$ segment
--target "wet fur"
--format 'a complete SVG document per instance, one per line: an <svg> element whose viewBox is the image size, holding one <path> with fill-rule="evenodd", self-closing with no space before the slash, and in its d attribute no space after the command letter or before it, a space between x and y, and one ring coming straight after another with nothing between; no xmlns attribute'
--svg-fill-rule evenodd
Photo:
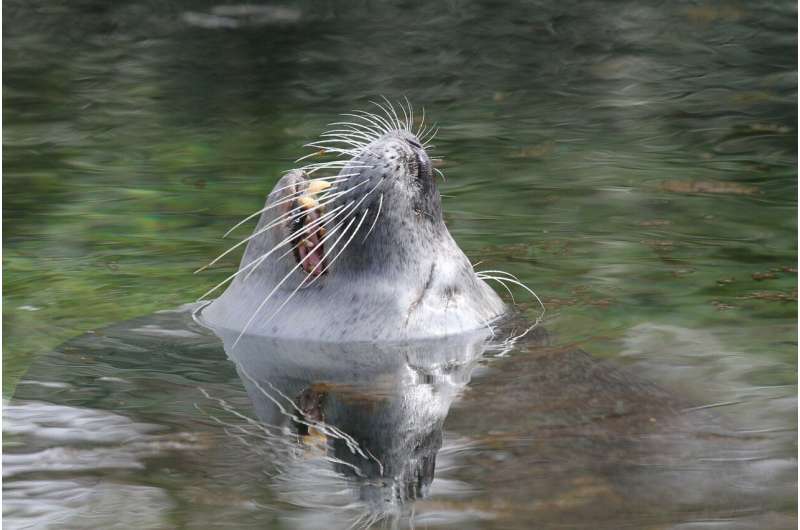
<svg viewBox="0 0 800 530"><path fill-rule="evenodd" d="M340 171L340 175L353 175L334 187L338 196L329 203L327 209L354 207L348 215L359 220L358 229L350 243L319 279L310 283L291 255L278 259L282 252L275 252L255 267L237 275L223 295L203 309L199 321L212 327L281 338L309 338L322 341L401 340L448 336L482 328L506 312L506 307L494 291L477 275L469 261L453 239L443 221L440 196L425 152L419 138L407 130L398 129L385 132L361 149ZM292 209L291 194L306 185L309 177L303 170L290 172L279 180L269 197L254 233L258 232ZM270 251L288 235L281 224L249 240L240 267L240 272ZM355 225L341 231L349 236Z"/></svg>

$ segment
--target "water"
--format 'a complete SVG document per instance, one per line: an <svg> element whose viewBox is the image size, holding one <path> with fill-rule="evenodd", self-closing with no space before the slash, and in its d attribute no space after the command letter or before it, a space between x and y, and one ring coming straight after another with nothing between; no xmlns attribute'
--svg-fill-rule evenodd
<svg viewBox="0 0 800 530"><path fill-rule="evenodd" d="M309 527L352 524L360 514L388 513L387 520L433 526L476 527L786 528L796 526L797 110L796 3L529 2L512 9L486 2L390 6L365 2L284 4L278 9L202 3L5 2L4 8L4 357L5 433L5 518L15 527L32 522L87 527ZM393 506L364 501L364 487L319 452L286 436L266 443L248 420L258 419L259 406L216 337L169 313L105 329L107 325L191 302L235 267L236 257L201 275L190 274L228 246L218 236L261 203L270 186L329 121L379 95L410 98L441 125L434 152L444 158L444 206L451 233L474 262L515 273L545 299L547 340L530 339L500 358L491 352L453 362L454 379L437 372L425 382L398 379L402 366L374 366L389 382L374 381L360 392L396 404L421 389L442 389L442 403L423 425L403 423L403 414L348 424L362 435L403 425L427 441L423 453L436 452L436 469ZM353 386L356 375L318 374L303 376ZM519 291L520 309L532 320L538 307ZM152 338L158 329L184 331Z"/></svg>

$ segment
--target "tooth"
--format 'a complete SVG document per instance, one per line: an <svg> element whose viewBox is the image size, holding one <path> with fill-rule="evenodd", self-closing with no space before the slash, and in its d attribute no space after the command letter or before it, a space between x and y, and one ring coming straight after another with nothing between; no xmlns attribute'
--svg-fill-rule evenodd
<svg viewBox="0 0 800 530"><path fill-rule="evenodd" d="M298 202L306 209L312 209L318 207L319 203L313 198L309 196L306 195L299 197Z"/></svg>
<svg viewBox="0 0 800 530"><path fill-rule="evenodd" d="M317 179L309 182L307 190L307 194L312 196L325 190L330 188L331 184L325 180Z"/></svg>

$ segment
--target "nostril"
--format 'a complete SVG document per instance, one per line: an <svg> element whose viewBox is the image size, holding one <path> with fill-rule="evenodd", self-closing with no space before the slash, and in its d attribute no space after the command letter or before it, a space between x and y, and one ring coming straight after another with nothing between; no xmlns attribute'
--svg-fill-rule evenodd
<svg viewBox="0 0 800 530"><path fill-rule="evenodd" d="M420 145L417 141L410 139L408 139L407 141L411 146L422 149L421 143Z"/></svg>

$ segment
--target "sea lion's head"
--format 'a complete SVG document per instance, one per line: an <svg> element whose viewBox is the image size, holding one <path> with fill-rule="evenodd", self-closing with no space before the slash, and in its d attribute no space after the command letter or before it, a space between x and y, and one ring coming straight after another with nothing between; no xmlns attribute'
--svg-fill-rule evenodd
<svg viewBox="0 0 800 530"><path fill-rule="evenodd" d="M399 129L385 132L359 149L339 172L322 199L311 204L324 204L317 210L310 210L304 221L304 225L319 215L331 215L323 233L333 234L313 250L319 254L301 263L303 253L294 254L299 266L309 274L327 274L334 267L322 267L315 272L310 264L323 259L330 260L337 256L339 270L357 271L380 266L386 271L402 272L397 269L414 265L436 248L440 252L448 247L441 240L447 233L442 217L441 200L434 177L432 162L420 137L407 130ZM294 228L301 223L294 219ZM311 179L313 188L316 181Z"/></svg>
<svg viewBox="0 0 800 530"><path fill-rule="evenodd" d="M353 121L322 135L323 140L309 144L315 151L311 156L337 155L337 159L311 163L287 173L278 183L268 199L257 233L268 226L264 237L256 236L248 249L251 259L244 266L272 251L271 260L283 262L275 272L296 277L287 284L305 281L305 285L322 282L329 276L339 272L353 274L379 267L384 273L403 273L432 258L431 252L439 254L448 250L452 241L443 222L441 200L435 180L436 171L426 148L424 131L412 131L410 117L396 119L388 110L386 117L364 114L362 122Z"/></svg>
<svg viewBox="0 0 800 530"><path fill-rule="evenodd" d="M302 167L287 172L276 184L264 207L249 218L260 216L254 233L230 249L247 244L239 270L228 278L234 280L226 295L206 312L232 328L248 330L255 321L263 333L285 336L299 334L303 328L294 329L298 318L323 337L336 332L342 339L355 337L384 338L438 336L480 327L504 312L505 305L475 272L445 226L433 162L427 150L433 135L423 124L416 127L410 108L402 110L402 118L391 105L379 106L383 114L359 112L348 115L348 121L335 123L318 141L307 144L313 150ZM279 323L271 320L282 313L292 313Z"/></svg>

